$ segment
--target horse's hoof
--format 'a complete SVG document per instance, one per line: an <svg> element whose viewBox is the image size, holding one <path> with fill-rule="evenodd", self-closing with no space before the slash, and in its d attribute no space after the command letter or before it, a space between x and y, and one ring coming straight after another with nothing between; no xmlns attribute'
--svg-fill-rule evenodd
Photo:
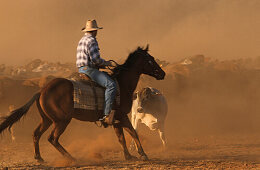
<svg viewBox="0 0 260 170"><path fill-rule="evenodd" d="M138 160L138 158L134 156L130 155L129 155L124 158L129 161L134 161Z"/></svg>
<svg viewBox="0 0 260 170"><path fill-rule="evenodd" d="M71 157L68 158L71 163L73 164L77 162L77 160L75 158Z"/></svg>
<svg viewBox="0 0 260 170"><path fill-rule="evenodd" d="M148 155L143 155L139 158L143 161L148 161L149 160L147 156Z"/></svg>
<svg viewBox="0 0 260 170"><path fill-rule="evenodd" d="M77 164L77 160L75 158L71 157L67 157L66 159L65 157L66 163L67 165L72 166L76 165Z"/></svg>
<svg viewBox="0 0 260 170"><path fill-rule="evenodd" d="M139 159L135 156L131 156L129 160L133 161L137 161Z"/></svg>
<svg viewBox="0 0 260 170"><path fill-rule="evenodd" d="M39 163L45 163L44 159L43 158L39 156L40 157L35 157L36 161Z"/></svg>

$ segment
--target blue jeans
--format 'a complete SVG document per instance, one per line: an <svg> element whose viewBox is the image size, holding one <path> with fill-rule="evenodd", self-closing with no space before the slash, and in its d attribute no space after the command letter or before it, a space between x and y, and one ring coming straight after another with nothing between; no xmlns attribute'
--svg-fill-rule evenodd
<svg viewBox="0 0 260 170"><path fill-rule="evenodd" d="M104 111L104 115L108 115L112 109L113 103L115 99L116 93L116 87L117 89L116 82L112 79L110 78L108 74L105 73L98 70L98 69L86 66L84 66L79 68L79 72L87 75L94 81L100 85L105 88L105 100Z"/></svg>

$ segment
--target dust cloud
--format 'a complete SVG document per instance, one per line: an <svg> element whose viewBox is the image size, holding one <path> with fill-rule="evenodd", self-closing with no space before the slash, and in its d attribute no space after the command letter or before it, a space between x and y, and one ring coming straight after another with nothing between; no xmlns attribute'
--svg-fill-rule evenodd
<svg viewBox="0 0 260 170"><path fill-rule="evenodd" d="M163 2L154 0L132 1L120 0L116 0L108 2L104 0L100 1L84 0L73 1L67 0L39 0L11 1L1 0L0 13L1 26L0 31L0 53L1 63L10 64L23 64L34 59L39 58L46 60L65 62L75 62L75 54L77 44L82 35L80 31L87 19L97 19L99 25L105 28L98 33L98 38L102 56L107 59L111 59L125 58L129 52L139 45L143 45L150 44L152 53L156 58L172 61L184 57L197 54L203 54L207 56L221 59L226 58L235 58L254 57L260 54L259 48L260 44L260 2L257 0L232 0L228 1L222 0L215 1L201 0L164 0Z"/></svg>
<svg viewBox="0 0 260 170"><path fill-rule="evenodd" d="M148 76L141 76L137 89L148 86L154 87L160 90L167 98L169 109L165 124L165 130L168 143L167 153L162 152L162 145L157 131L152 132L145 126L141 124L138 133L144 149L152 158L170 159L219 159L217 152L220 152L222 157L228 156L233 157L234 155L232 148L241 149L240 152L248 156L250 160L254 160L258 157L250 154L254 149L254 154L259 154L257 149L260 141L259 135L260 123L260 87L259 70L260 62L253 67L247 60L225 60L221 61L204 58L197 63L195 59L203 56L195 56L189 59L194 62L189 65L184 65L179 62L169 64L162 68L166 71L165 80L160 81ZM60 142L71 154L77 158L76 166L94 165L98 164L103 165L104 161L119 161L123 159L123 153L113 128L99 128L93 123L72 120L60 138ZM22 151L16 156L21 158L24 153L29 160L33 162L33 148L31 136L40 119L39 114L34 105L27 115L21 122L14 125L15 142L10 143L11 138L8 132L0 142L6 149L5 153L9 153L15 149L10 149L14 144L17 149L19 145L30 143L29 151ZM13 104L18 107L24 104L40 87L28 86L28 80L15 80L2 78L0 82L2 95L0 100L1 112L7 112L9 104ZM53 128L49 128L44 134L41 139L41 149L43 157L47 160L50 166L60 167L67 166L75 166L63 158L46 139ZM129 146L131 138L126 132L127 146ZM239 160L245 161L244 156L237 156ZM137 155L137 152L130 152ZM8 156L3 156L4 160ZM20 160L27 162L27 160Z"/></svg>
<svg viewBox="0 0 260 170"><path fill-rule="evenodd" d="M77 43L82 35L80 31L87 19L94 18L105 28L97 33L102 56L107 59L119 60L126 57L130 51L139 45L150 44L150 54L161 60L165 60L171 63L163 68L167 75L164 81L157 81L147 76L142 76L138 85L138 89L147 86L151 86L157 88L166 96L169 107L165 128L168 142L168 153L161 153L161 143L158 132L151 132L145 125L140 125L139 135L145 151L153 157L167 158L176 156L184 160L189 159L219 159L217 152L232 156L233 152L227 147L223 149L223 146L240 146L241 152L245 154L251 152L254 146L258 156L260 120L260 81L259 77L260 58L254 60L250 57L260 56L260 1L256 0L219 0L215 1L201 0L170 0L158 1L154 0L130 1L123 0L103 1L80 0L76 1L62 0L38 0L10 1L0 0L0 19L1 23L0 34L0 64L15 65L23 65L36 58L52 62L75 62L75 55ZM123 159L123 154L117 138L112 128L105 129L97 127L92 123L73 120L59 140L70 153L78 159L80 165L87 163L97 164L106 160L118 161ZM34 93L39 90L38 86L26 85L23 80L12 80L4 78L0 78L0 113L7 112L10 104L19 107L29 100ZM40 118L37 110L34 105L24 120L14 125L17 147L24 143L32 143L31 135L39 122ZM59 153L47 142L47 137L50 133L51 127L41 138L41 149L43 157L53 166L71 166L68 162L58 157ZM180 60L197 54L202 54L206 56L200 65L180 65ZM5 153L11 153L10 135L6 134L0 144L7 148ZM18 161L20 157L33 158L33 145L29 150L16 153ZM127 145L129 145L131 139L126 133ZM243 163L244 157L237 156ZM10 159L6 156L0 159Z"/></svg>

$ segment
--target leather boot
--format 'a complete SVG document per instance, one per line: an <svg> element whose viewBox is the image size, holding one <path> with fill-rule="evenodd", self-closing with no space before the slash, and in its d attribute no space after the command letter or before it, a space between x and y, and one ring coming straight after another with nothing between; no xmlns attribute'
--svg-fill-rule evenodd
<svg viewBox="0 0 260 170"><path fill-rule="evenodd" d="M115 110L111 110L110 114L105 117L103 121L105 123L108 125L112 125L114 122L114 118Z"/></svg>

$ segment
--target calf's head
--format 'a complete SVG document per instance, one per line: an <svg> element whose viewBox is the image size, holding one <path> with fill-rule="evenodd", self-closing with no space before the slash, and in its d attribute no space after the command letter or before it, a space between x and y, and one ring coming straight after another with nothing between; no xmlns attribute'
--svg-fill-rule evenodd
<svg viewBox="0 0 260 170"><path fill-rule="evenodd" d="M137 111L140 113L144 113L147 107L149 107L149 104L153 104L151 102L153 98L159 95L161 95L161 94L158 90L150 88L151 87L148 87L144 88L139 91L135 92L133 96L133 100L137 100L138 105L137 107Z"/></svg>

